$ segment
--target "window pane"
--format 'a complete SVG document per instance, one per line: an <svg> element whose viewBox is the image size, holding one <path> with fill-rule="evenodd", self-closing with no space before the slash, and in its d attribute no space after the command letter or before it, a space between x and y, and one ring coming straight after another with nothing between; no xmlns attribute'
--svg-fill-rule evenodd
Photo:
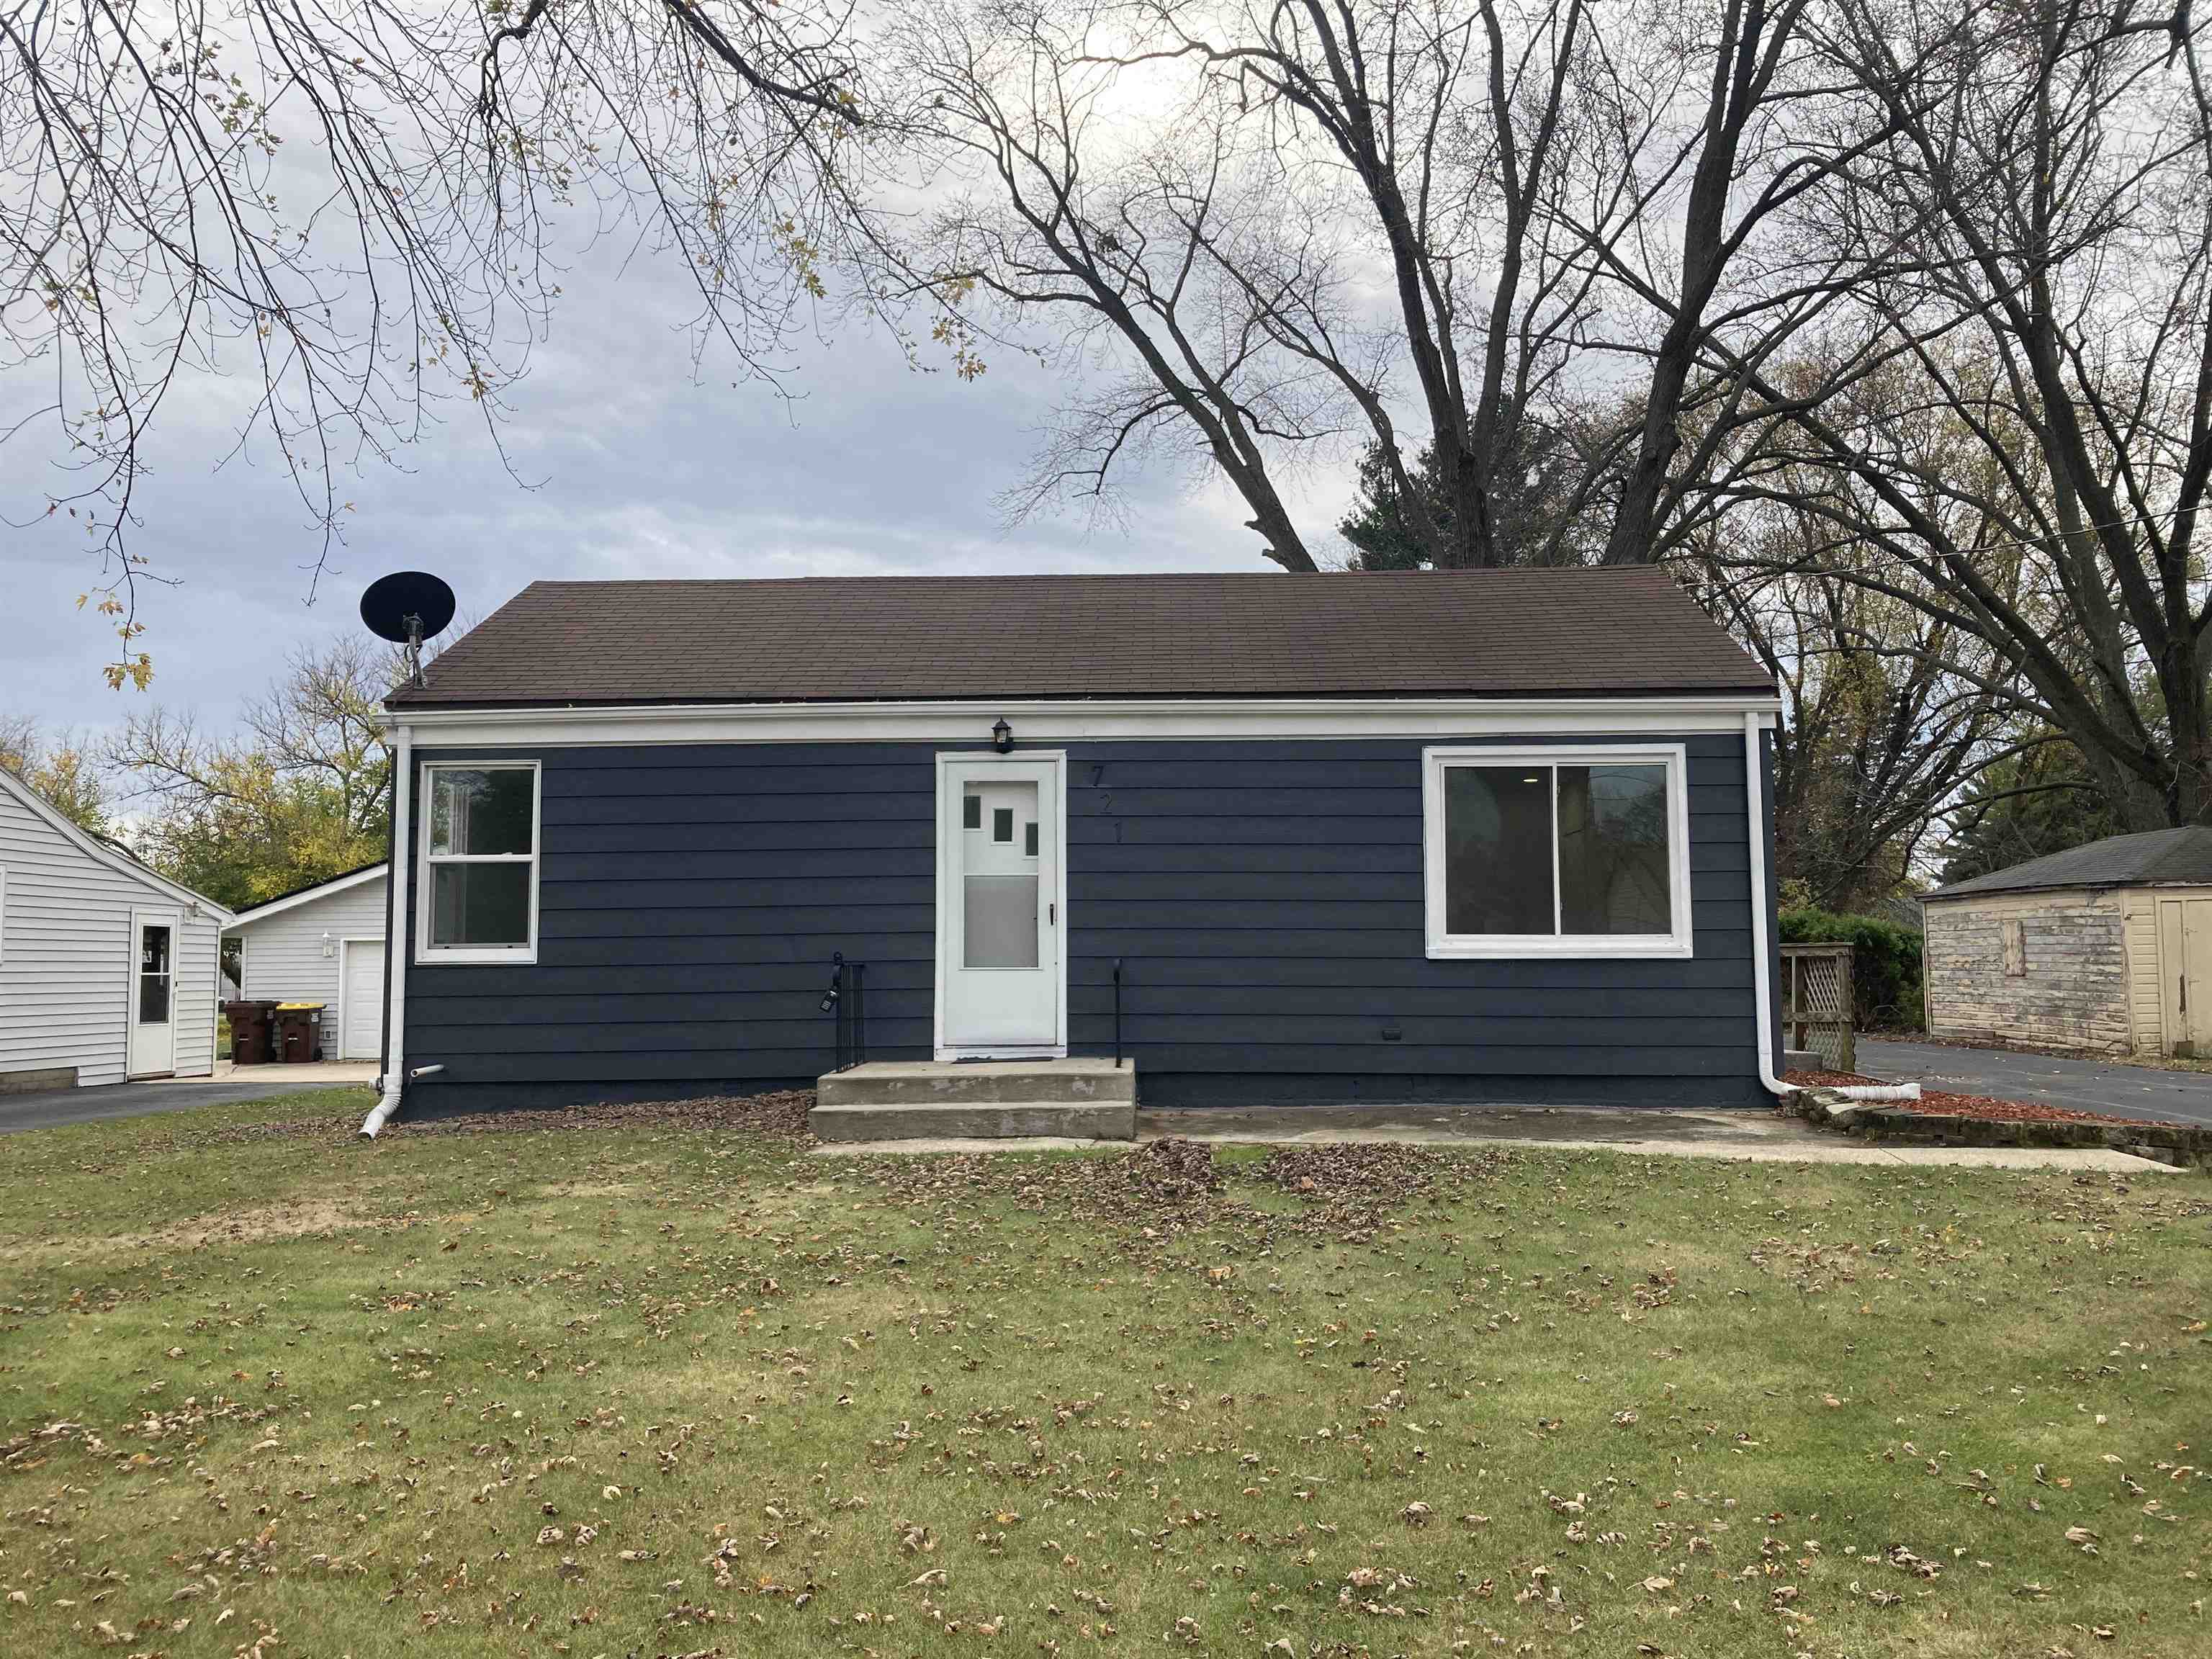
<svg viewBox="0 0 2212 1659"><path fill-rule="evenodd" d="M1495 768L1452 765L1445 768L1445 926L1452 934L1551 934L1553 931L1550 772L1540 767Z"/></svg>
<svg viewBox="0 0 2212 1659"><path fill-rule="evenodd" d="M432 772L431 850L434 854L529 854L532 850L533 774L526 768L441 769Z"/></svg>
<svg viewBox="0 0 2212 1659"><path fill-rule="evenodd" d="M1561 930L1567 934L1668 934L1672 930L1666 769L1661 765L1564 766L1559 769L1559 818Z"/></svg>
<svg viewBox="0 0 2212 1659"><path fill-rule="evenodd" d="M149 926L141 929L141 959L137 1019L140 1024L167 1024L170 1017L172 933L168 927Z"/></svg>
<svg viewBox="0 0 2212 1659"><path fill-rule="evenodd" d="M997 842L1010 843L1012 840L1013 811L1008 808L995 808L993 816L993 840Z"/></svg>
<svg viewBox="0 0 2212 1659"><path fill-rule="evenodd" d="M1024 856L1035 858L1039 854L1039 827L1034 821L1024 824Z"/></svg>
<svg viewBox="0 0 2212 1659"><path fill-rule="evenodd" d="M963 827L967 830L979 830L981 826L981 801L980 796L971 793L963 795Z"/></svg>
<svg viewBox="0 0 2212 1659"><path fill-rule="evenodd" d="M1030 969L1038 966L1037 908L1039 879L1036 875L1013 876L967 875L963 879L963 966L969 969Z"/></svg>
<svg viewBox="0 0 2212 1659"><path fill-rule="evenodd" d="M432 945L528 945L530 864L447 864L430 866Z"/></svg>

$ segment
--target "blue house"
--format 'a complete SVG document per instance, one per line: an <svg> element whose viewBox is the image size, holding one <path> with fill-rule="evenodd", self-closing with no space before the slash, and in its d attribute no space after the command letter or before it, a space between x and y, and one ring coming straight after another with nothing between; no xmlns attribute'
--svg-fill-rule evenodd
<svg viewBox="0 0 2212 1659"><path fill-rule="evenodd" d="M1771 679L1661 570L1574 568L1358 574L1177 574L533 584L457 642L387 704L398 756L385 1101L411 1111L764 1091L807 1083L832 1066L836 1021L822 1006L836 957L865 977L870 1059L944 1060L1127 1055L1146 1104L1443 1102L1750 1104L1767 1099L1778 1060L1770 772L1778 704Z"/></svg>

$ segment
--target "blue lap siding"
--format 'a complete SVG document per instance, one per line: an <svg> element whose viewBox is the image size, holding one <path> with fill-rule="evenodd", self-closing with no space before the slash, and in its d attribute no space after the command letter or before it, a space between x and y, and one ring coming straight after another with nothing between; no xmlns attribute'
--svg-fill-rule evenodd
<svg viewBox="0 0 2212 1659"><path fill-rule="evenodd" d="M1695 956L1686 960L1430 961L1424 954L1420 741L1071 742L1066 782L1070 1052L1105 1054L1114 1048L1112 963L1124 963L1121 1036L1147 1104L1368 1100L1750 1104L1757 1100L1743 743L1729 735L1687 737ZM927 1058L933 1047L935 745L815 744L533 750L543 775L538 957L534 965L412 965L407 966L406 1063L446 1068L410 1096L410 1109L750 1090L807 1082L831 1063L832 1026L818 1007L834 951L867 964L870 1057ZM485 756L421 750L418 762Z"/></svg>

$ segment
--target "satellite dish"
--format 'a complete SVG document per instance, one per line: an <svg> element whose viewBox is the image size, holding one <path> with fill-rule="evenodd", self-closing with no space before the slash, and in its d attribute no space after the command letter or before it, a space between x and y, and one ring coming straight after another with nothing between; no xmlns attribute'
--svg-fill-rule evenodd
<svg viewBox="0 0 2212 1659"><path fill-rule="evenodd" d="M386 574L368 586L360 602L360 613L366 626L377 636L407 647L410 682L418 686L422 682L420 655L422 641L436 636L450 624L455 612L455 598L450 586L441 578L426 572L404 571Z"/></svg>

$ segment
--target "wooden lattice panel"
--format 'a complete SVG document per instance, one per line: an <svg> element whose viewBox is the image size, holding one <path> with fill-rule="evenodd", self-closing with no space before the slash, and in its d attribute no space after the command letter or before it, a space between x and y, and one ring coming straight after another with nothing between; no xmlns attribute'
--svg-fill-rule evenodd
<svg viewBox="0 0 2212 1659"><path fill-rule="evenodd" d="M1819 1053L1826 1067L1842 1072L1855 1071L1854 1015L1852 999L1852 950L1848 944L1784 945L1781 949L1784 974L1784 1023L1789 1047Z"/></svg>

